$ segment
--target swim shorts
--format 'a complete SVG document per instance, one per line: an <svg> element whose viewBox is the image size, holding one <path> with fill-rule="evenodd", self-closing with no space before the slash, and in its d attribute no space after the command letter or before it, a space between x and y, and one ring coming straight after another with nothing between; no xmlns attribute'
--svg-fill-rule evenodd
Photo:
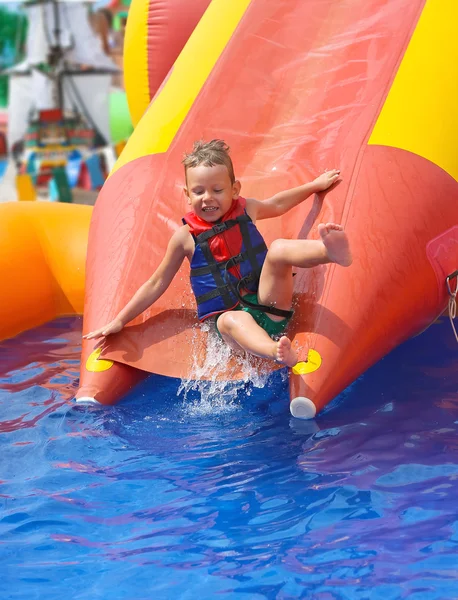
<svg viewBox="0 0 458 600"><path fill-rule="evenodd" d="M291 318L286 318L280 321L275 321L270 318L267 313L250 307L246 307L240 304L232 310L237 311L241 310L249 313L260 327L266 331L270 337L277 338L283 334ZM258 305L257 295L255 294L247 294L245 297L247 301ZM217 315L215 322L217 333L221 336L217 326L217 321L220 315Z"/></svg>

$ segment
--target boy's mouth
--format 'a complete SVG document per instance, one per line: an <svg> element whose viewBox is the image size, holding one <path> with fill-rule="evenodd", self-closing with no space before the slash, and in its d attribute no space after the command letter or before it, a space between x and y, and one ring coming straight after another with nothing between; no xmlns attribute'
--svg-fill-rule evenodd
<svg viewBox="0 0 458 600"><path fill-rule="evenodd" d="M201 209L203 210L201 211L206 212L213 212L218 210L218 207L205 207Z"/></svg>

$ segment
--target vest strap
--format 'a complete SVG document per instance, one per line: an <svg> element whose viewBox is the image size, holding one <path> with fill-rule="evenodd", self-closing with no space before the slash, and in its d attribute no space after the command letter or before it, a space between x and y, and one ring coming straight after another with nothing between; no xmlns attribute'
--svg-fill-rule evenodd
<svg viewBox="0 0 458 600"><path fill-rule="evenodd" d="M219 223L215 223L212 228L199 234L195 238L196 242L200 244L215 236L220 234L237 225L251 220L245 213L244 215L240 215L234 219L230 219L226 221Z"/></svg>
<svg viewBox="0 0 458 600"><path fill-rule="evenodd" d="M247 259L249 259L249 254L247 250L227 260L202 267L198 267L191 269L190 273L191 277L205 275L213 272L217 269L228 270L237 265L241 263ZM266 250L265 244L260 244L253 248L254 256Z"/></svg>
<svg viewBox="0 0 458 600"><path fill-rule="evenodd" d="M251 279L251 276L249 276L240 280L237 285L233 290L239 301L242 305L262 312L289 319L293 316L294 312L290 310L279 309L273 306L264 305L250 302L245 297L240 294L240 287L245 284L247 279Z"/></svg>
<svg viewBox="0 0 458 600"><path fill-rule="evenodd" d="M234 305L233 299L231 297L228 285L224 280L223 275L219 269L218 264L211 251L207 240L200 243L200 247L207 262L215 282L217 295L221 296L222 299L226 308L229 309ZM195 298L198 305L204 302L203 297L206 293Z"/></svg>

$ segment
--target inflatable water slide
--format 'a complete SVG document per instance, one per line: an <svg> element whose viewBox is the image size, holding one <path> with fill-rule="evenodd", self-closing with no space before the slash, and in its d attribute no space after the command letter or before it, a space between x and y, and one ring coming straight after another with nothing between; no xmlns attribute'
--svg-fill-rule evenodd
<svg viewBox="0 0 458 600"><path fill-rule="evenodd" d="M313 197L283 217L262 222L259 227L268 243L277 238L317 238L317 224L332 221L343 223L351 242L355 262L347 270L331 264L297 272L295 277L294 316L289 333L300 352L300 363L290 373L291 414L310 419L363 372L401 342L426 328L446 307L458 270L458 117L455 109L458 101L458 42L453 25L458 18L458 4L453 0L245 0L212 0L150 103L148 93L139 94L127 72L130 64L142 65L148 81L148 32L153 31L153 1L133 0L128 26L134 32L126 48L126 78L129 103L138 102L134 112L142 115L126 147L101 192L94 209L89 235L83 332L91 331L111 320L160 263L168 241L186 211L182 157L196 139L224 138L231 147L235 169L245 197L266 198L281 190L309 181L328 168L341 168L342 182L328 193ZM193 376L205 360L208 332L196 325L195 303L190 290L188 264L183 266L170 288L151 308L101 347L88 340L83 343L80 387L76 400L113 404L149 373L185 378ZM242 377L237 361L229 360L218 376L229 381Z"/></svg>

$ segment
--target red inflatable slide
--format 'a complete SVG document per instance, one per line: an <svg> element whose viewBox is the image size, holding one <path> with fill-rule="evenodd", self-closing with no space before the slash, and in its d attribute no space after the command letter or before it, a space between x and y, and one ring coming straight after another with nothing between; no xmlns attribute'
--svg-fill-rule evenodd
<svg viewBox="0 0 458 600"><path fill-rule="evenodd" d="M281 0L212 0L169 74L142 117L96 203L89 236L84 331L89 332L110 320L158 266L170 237L186 211L182 157L196 139L224 138L231 147L237 178L242 181L242 195L262 200L281 190L307 182L328 168L341 168L342 182L326 195L310 199L281 218L262 222L260 228L268 243L277 238L317 238L317 223L333 221L343 224L351 240L354 262L348 270L328 265L298 272L295 278L295 315L290 331L303 363L289 375L293 415L309 419L363 372L401 342L427 327L448 305L446 278L458 269L458 114L458 87L452 74L458 63L458 39L452 25L458 21L458 5L455 0ZM186 265L161 299L100 349L91 342L84 342L79 401L95 400L103 404L115 404L137 382L149 373L188 378L205 359L208 333L196 326L196 310L189 283L189 269ZM236 361L229 361L219 376L230 380L241 377Z"/></svg>

